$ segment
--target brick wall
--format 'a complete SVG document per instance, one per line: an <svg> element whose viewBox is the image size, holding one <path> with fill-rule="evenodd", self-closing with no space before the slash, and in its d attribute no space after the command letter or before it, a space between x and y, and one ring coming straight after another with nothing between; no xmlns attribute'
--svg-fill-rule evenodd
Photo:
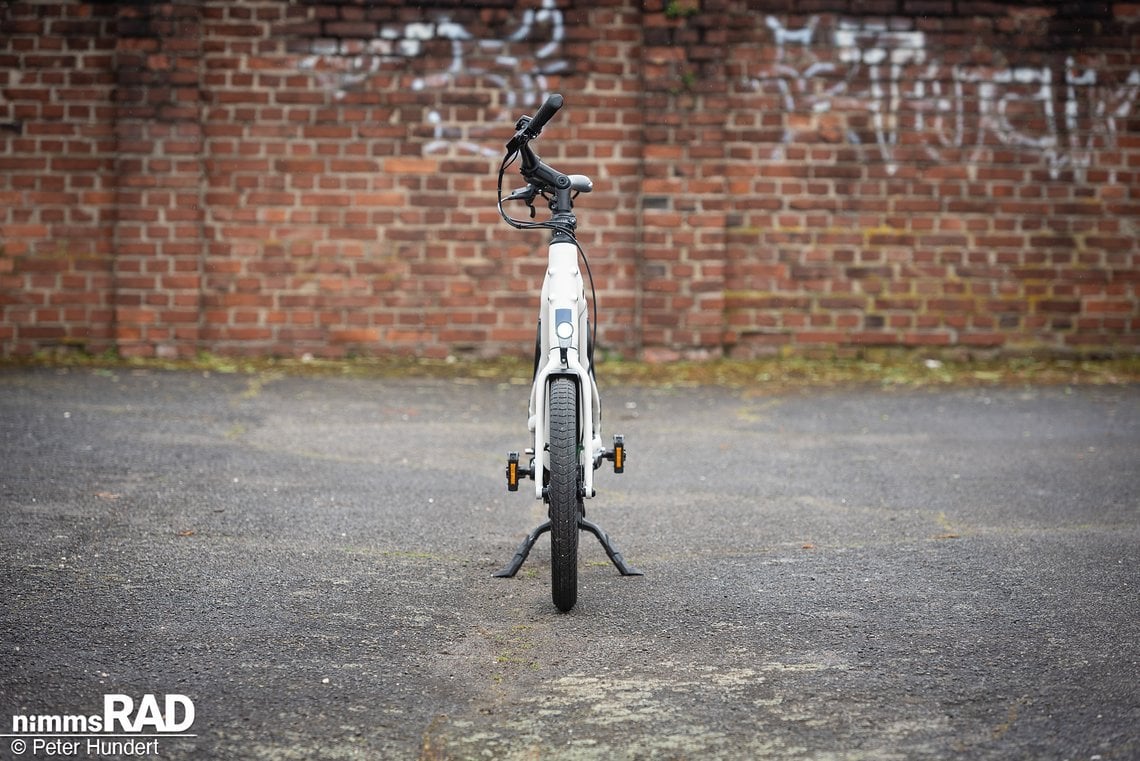
<svg viewBox="0 0 1140 761"><path fill-rule="evenodd" d="M117 171L114 127L115 55L114 14L110 6L56 5L22 6L0 2L0 339L5 353L23 353L45 346L72 344L104 349L112 344L114 217Z"/></svg>
<svg viewBox="0 0 1140 761"><path fill-rule="evenodd" d="M773 353L856 354L869 347L921 347L929 351L1137 353L1140 343L1140 3L993 3L982 0L501 0L400 3L185 0L161 4L0 1L0 351L7 355L70 347L135 355L185 356L200 351L287 356L525 354L531 345L545 238L505 227L493 206L499 151L518 114L533 112L545 92L563 91L568 105L535 146L550 164L592 176L597 190L579 203L580 229L599 293L602 348L629 356L753 356Z"/></svg>

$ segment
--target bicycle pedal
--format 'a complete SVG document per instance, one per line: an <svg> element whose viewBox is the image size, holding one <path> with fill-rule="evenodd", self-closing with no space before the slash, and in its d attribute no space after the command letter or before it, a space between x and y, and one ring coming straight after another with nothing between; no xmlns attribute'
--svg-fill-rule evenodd
<svg viewBox="0 0 1140 761"><path fill-rule="evenodd" d="M532 457L530 468L522 468L520 465L519 452L508 452L508 461L506 469L506 475L508 491L517 491L520 479L524 477L533 479L534 469Z"/></svg>
<svg viewBox="0 0 1140 761"><path fill-rule="evenodd" d="M508 490L513 492L518 490L519 480L519 456L518 452L509 452L508 457L508 462L506 470L507 486Z"/></svg>
<svg viewBox="0 0 1140 761"><path fill-rule="evenodd" d="M613 462L614 466L614 472L618 474L624 473L626 457L626 454L623 435L619 434L613 436L613 448L604 453L604 458Z"/></svg>

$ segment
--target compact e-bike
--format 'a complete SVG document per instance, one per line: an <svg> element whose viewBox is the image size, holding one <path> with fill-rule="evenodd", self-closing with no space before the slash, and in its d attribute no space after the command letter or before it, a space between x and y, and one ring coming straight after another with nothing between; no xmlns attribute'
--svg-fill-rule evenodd
<svg viewBox="0 0 1140 761"><path fill-rule="evenodd" d="M596 297L587 259L576 238L577 221L573 211L573 199L592 190L592 181L584 175L567 175L542 162L529 145L565 102L560 94L552 94L532 117L521 116L508 143L498 178L498 208L505 222L518 229L550 230L549 263L542 287L528 425L533 438L525 465L518 452L509 452L506 476L508 490L516 491L524 477L535 481L535 497L547 503L549 519L533 530L522 542L511 562L494 576L514 577L540 535L550 532L552 600L563 613L573 608L577 599L578 539L580 529L594 534L621 575L642 575L627 563L603 529L585 518L584 500L595 497L594 471L609 461L617 474L625 471L626 455L624 436L615 435L608 449L601 438L601 408L593 361L597 319ZM533 221L535 214L534 201L540 197L549 205L550 219L541 222L512 219L503 208L504 201L525 201ZM516 160L527 185L503 197L503 174ZM595 313L591 320L579 261L585 264Z"/></svg>

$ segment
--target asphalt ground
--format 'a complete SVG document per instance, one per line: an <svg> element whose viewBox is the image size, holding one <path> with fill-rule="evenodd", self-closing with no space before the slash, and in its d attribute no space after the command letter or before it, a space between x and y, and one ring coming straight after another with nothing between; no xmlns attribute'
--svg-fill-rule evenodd
<svg viewBox="0 0 1140 761"><path fill-rule="evenodd" d="M563 616L549 602L549 542L542 538L517 578L491 578L544 513L530 491L508 494L503 478L506 451L525 447L526 386L485 381L325 378L118 369L0 370L0 728L0 758L143 758L142 745L48 746L27 729L52 729L52 717L103 716L109 695L132 697L134 730L181 729L182 737L160 736L144 752L163 759L1137 759L1140 753L1140 385L923 389L603 388L607 433L625 433L630 460L623 476L601 471L588 509L645 577L621 577L591 535L583 534L578 606ZM184 696L194 707L191 727L182 702L168 715L145 709L148 696Z"/></svg>

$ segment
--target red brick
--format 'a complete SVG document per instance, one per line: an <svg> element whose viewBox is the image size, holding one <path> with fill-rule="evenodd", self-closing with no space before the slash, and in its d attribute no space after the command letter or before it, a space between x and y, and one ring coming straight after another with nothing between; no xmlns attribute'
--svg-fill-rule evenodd
<svg viewBox="0 0 1140 761"><path fill-rule="evenodd" d="M349 329L333 330L329 332L329 340L335 343L377 343L380 339L380 334L379 330L372 328L359 328L357 329Z"/></svg>

